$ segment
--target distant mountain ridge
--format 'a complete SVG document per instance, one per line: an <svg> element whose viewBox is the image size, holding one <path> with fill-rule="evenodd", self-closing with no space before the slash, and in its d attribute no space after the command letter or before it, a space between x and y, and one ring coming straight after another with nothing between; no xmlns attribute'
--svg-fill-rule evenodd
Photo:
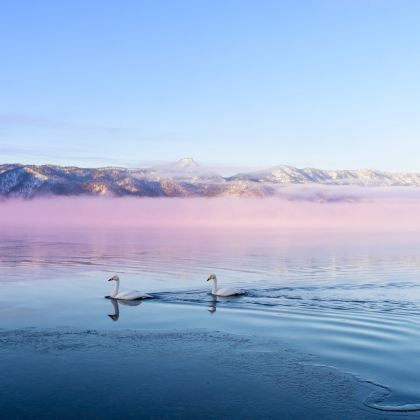
<svg viewBox="0 0 420 420"><path fill-rule="evenodd" d="M277 166L264 170L242 173L226 177L201 166L191 158L184 158L172 164L155 166L148 168L130 169L117 167L85 168L70 166L10 164L0 165L0 198L15 197L30 198L46 196L95 196L100 195L150 197L214 197L218 196L253 197L275 196L281 192L281 187L288 185L323 185L377 187L405 186L420 187L420 173L396 173L374 170L323 170L312 168L301 169L289 166Z"/></svg>
<svg viewBox="0 0 420 420"><path fill-rule="evenodd" d="M233 180L246 180L261 183L288 184L305 184L342 185L375 186L420 186L420 173L398 173L367 169L357 170L322 170L314 168L306 168L300 169L289 166L277 166L270 169L248 173L239 174L229 178Z"/></svg>

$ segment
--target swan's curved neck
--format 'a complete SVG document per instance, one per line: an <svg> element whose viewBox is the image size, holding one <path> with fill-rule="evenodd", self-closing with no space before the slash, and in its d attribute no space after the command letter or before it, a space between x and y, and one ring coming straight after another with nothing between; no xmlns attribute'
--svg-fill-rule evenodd
<svg viewBox="0 0 420 420"><path fill-rule="evenodd" d="M217 278L214 278L213 280L212 278L213 282L212 293L215 294L217 293Z"/></svg>
<svg viewBox="0 0 420 420"><path fill-rule="evenodd" d="M115 288L113 294L110 296L114 298L118 293L119 289L119 280L117 280L115 281L116 285L115 283Z"/></svg>

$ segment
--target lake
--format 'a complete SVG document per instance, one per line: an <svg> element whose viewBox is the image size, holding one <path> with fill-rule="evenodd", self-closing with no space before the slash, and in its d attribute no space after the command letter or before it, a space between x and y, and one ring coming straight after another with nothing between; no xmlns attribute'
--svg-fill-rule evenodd
<svg viewBox="0 0 420 420"><path fill-rule="evenodd" d="M288 364L288 377L295 377L296 383L290 398L297 397L300 383L315 377L312 369L328 369L329 374L318 380L328 389L328 376L341 377L356 389L341 418L354 418L353 405L367 418L387 418L393 416L420 416L420 240L416 234L341 234L330 232L283 232L266 230L168 229L81 230L75 229L12 229L2 228L0 245L0 330L2 334L3 370L11 375L0 380L1 402L9 418L47 417L44 404L53 405L52 390L64 386L56 376L49 378L50 390L40 378L49 368L66 373L84 361L83 369L88 369L100 359L108 357L94 347L100 342L102 347L124 341L127 333L144 334L142 344L148 334L188 334L165 339L166 354L155 360L152 351L145 372L173 369L175 365L188 369L186 360L172 360L170 348L188 353L189 333L202 334L194 343L209 360L215 355L210 349L233 343L231 347L218 349L226 356L242 346L234 341L242 337L248 350L230 360L244 360L257 371L271 371L273 362L281 375L287 370L279 367L275 354L276 348L296 358ZM150 399L165 398L168 392L163 384L150 382L138 392L153 395L143 405L143 418L192 418L199 412L206 418L217 418L221 413L207 410L207 402L201 399L217 385L211 383L202 390L195 408L184 404L178 411L147 403ZM255 405L247 411L223 411L228 417L275 418L274 413L291 418L312 418L309 406L298 410L295 404L283 404L286 411L278 412L277 385L269 385L262 375L254 384L268 401L262 406ZM103 298L112 291L113 285L105 281L114 274L121 276L121 289L136 289L152 294L155 299L126 303ZM224 401L219 406L243 408L253 381L246 389L234 388L247 381L231 372L222 390L235 389L235 403ZM242 297L214 298L209 294L210 286L206 280L210 273L216 273L221 286L235 286L247 291ZM58 417L81 415L75 392L62 388L60 407L53 408ZM104 409L103 394L90 390L91 404L96 405L95 417L106 418L113 413L111 408ZM203 385L201 376L186 379L189 393ZM120 392L117 400L135 417L135 406L125 400L128 395ZM176 371L165 379L176 388L176 379L185 379L188 374ZM312 412L313 418L334 416L321 405ZM23 390L31 384L45 390L41 395ZM89 376L105 383L100 372L106 361ZM85 355L73 359L60 345ZM208 369L195 359L190 356L191 368ZM78 379L66 377L66 386L77 384L81 374L79 369ZM254 358L265 352L269 355L270 363ZM295 364L311 369L305 373L295 371ZM131 350L121 347L120 351L130 360ZM66 369L66 353L75 366ZM27 412L19 406L19 401L26 401ZM223 376L226 370L219 367L215 374ZM114 380L121 377L114 365ZM67 344L69 336L79 337ZM321 384L315 399L323 392ZM87 342L93 344L82 351Z"/></svg>

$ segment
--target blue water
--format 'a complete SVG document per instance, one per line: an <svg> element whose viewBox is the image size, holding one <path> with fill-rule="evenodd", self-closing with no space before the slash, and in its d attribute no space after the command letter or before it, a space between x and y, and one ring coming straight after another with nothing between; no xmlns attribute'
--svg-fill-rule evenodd
<svg viewBox="0 0 420 420"><path fill-rule="evenodd" d="M334 367L355 377L362 382L371 382L379 386L377 393L367 397L366 404L379 410L410 411L420 409L420 245L420 239L404 235L372 236L345 236L315 233L298 235L269 233L153 231L125 232L6 232L1 232L0 251L0 329L14 329L32 327L75 327L120 330L129 328L143 330L170 330L198 328L276 338L317 358L317 363ZM112 287L105 279L116 273L120 275L122 289L138 289L154 295L155 299L128 305L104 299ZM240 287L247 291L243 297L212 299L206 279L210 273L216 273L221 285Z"/></svg>

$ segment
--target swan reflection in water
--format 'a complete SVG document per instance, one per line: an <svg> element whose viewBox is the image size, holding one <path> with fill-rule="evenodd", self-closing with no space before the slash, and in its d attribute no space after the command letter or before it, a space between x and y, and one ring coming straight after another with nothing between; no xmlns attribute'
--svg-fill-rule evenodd
<svg viewBox="0 0 420 420"><path fill-rule="evenodd" d="M212 295L210 302L209 300L208 309L207 307L208 312L212 315L216 312L218 299L216 295Z"/></svg>
<svg viewBox="0 0 420 420"><path fill-rule="evenodd" d="M216 312L217 308L217 305L222 302L229 304L232 303L233 305L236 300L240 299L240 296L236 295L233 295L228 297L220 296L212 294L211 299L207 301L208 305L207 307L207 311L212 315Z"/></svg>
<svg viewBox="0 0 420 420"><path fill-rule="evenodd" d="M119 308L119 304L127 306L137 306L141 304L141 300L137 300L125 301L112 298L108 299L111 301L114 311L114 314L108 314L109 318L110 318L114 321L118 321L120 314Z"/></svg>

